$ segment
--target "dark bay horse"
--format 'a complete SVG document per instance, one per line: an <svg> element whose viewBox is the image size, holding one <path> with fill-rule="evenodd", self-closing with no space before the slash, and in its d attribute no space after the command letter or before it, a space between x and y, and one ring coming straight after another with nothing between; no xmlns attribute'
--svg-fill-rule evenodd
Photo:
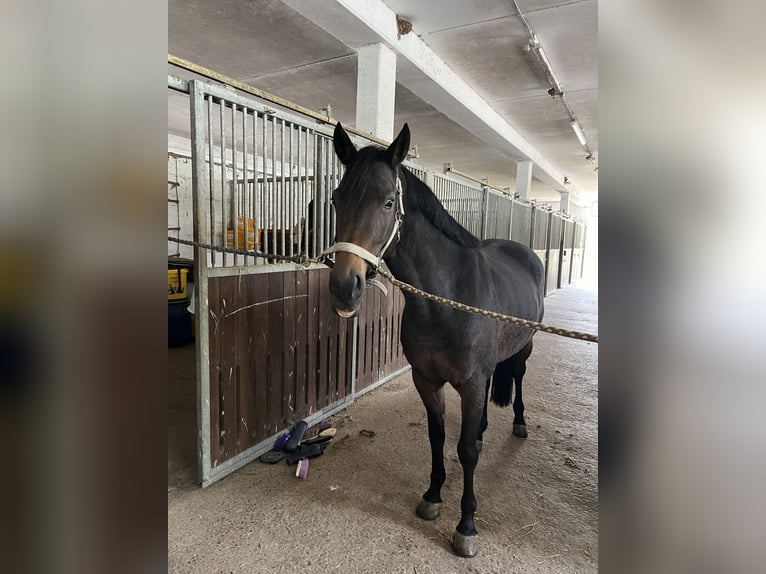
<svg viewBox="0 0 766 574"><path fill-rule="evenodd" d="M372 275L380 257L396 277L424 290L477 307L538 321L542 320L544 267L535 253L526 246L509 240L478 240L452 218L429 188L402 165L411 144L407 123L387 150L371 147L357 150L339 122L334 131L334 149L347 170L333 196L336 213L336 244L328 250L337 254L328 285L335 310L343 318L353 317L359 310L366 277ZM487 420L487 402L492 378L492 399L497 405L508 406L515 382L513 434L527 437L521 383L531 351L533 331L461 311L406 293L401 328L401 344L412 369L414 383L426 409L432 458L430 484L415 512L428 521L438 517L441 504L440 491L445 480L444 454L444 383L449 382L460 394L462 418L461 432L457 450L464 474L461 516L452 547L461 556L474 556L478 550L478 537L473 518L476 508L473 480Z"/></svg>

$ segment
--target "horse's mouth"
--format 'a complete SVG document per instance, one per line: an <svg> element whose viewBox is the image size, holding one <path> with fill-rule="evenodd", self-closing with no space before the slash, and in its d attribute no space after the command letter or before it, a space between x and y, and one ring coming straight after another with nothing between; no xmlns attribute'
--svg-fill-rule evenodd
<svg viewBox="0 0 766 574"><path fill-rule="evenodd" d="M346 319L354 317L357 314L358 310L354 310L348 311L342 310L337 307L334 307L335 312L342 318Z"/></svg>

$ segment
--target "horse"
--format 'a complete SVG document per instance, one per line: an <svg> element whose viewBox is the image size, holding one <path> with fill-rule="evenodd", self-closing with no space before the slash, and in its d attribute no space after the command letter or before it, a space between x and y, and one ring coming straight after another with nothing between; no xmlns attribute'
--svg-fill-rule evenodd
<svg viewBox="0 0 766 574"><path fill-rule="evenodd" d="M347 320L358 313L367 279L373 277L380 262L384 261L394 276L423 290L473 306L537 321L543 319L544 268L537 254L519 242L495 239L481 241L454 220L427 185L402 164L410 148L410 131L407 123L387 149L370 146L357 150L339 121L333 133L334 150L346 171L332 195L336 216L336 242L325 253L336 253L329 281L329 291L334 311ZM444 455L444 386L448 381L459 394L461 403L461 430L457 451L464 472L460 520L456 527L452 548L459 556L470 557L478 553L478 534L474 521L475 510L474 475L487 425L487 404L489 396L496 405L508 406L515 383L513 435L527 437L521 386L535 331L466 312L404 292L405 303L401 323L401 345L412 370L413 382L426 409L432 460L430 483L415 511L424 520L434 520L440 513L441 501L440 492L445 479Z"/></svg>

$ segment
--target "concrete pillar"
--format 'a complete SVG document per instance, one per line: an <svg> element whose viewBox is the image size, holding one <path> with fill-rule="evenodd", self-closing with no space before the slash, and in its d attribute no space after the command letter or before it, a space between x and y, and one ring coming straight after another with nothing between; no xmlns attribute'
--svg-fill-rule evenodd
<svg viewBox="0 0 766 574"><path fill-rule="evenodd" d="M531 161L523 161L517 163L516 180L516 191L520 199L528 200L530 193L532 176L533 164Z"/></svg>
<svg viewBox="0 0 766 574"><path fill-rule="evenodd" d="M560 191L560 204L559 209L563 212L569 214L569 209L570 191Z"/></svg>
<svg viewBox="0 0 766 574"><path fill-rule="evenodd" d="M390 142L394 137L395 86L396 80L396 53L383 44L379 43L365 46L358 50L358 65L356 111L356 127Z"/></svg>

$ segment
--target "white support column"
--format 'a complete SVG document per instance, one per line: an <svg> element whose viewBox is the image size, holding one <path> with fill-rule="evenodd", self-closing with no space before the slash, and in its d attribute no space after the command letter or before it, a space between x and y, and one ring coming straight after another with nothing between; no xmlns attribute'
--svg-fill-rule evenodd
<svg viewBox="0 0 766 574"><path fill-rule="evenodd" d="M358 52L357 96L356 103L356 128L370 133L387 141L392 141L394 136L394 122L396 67L396 53L382 43L377 43L361 47Z"/></svg>
<svg viewBox="0 0 766 574"><path fill-rule="evenodd" d="M533 162L529 161L522 161L517 163L516 180L516 191L518 194L519 198L528 200L531 188L532 173L533 167Z"/></svg>
<svg viewBox="0 0 766 574"><path fill-rule="evenodd" d="M569 214L570 191L560 191L560 206L559 208L561 212Z"/></svg>

